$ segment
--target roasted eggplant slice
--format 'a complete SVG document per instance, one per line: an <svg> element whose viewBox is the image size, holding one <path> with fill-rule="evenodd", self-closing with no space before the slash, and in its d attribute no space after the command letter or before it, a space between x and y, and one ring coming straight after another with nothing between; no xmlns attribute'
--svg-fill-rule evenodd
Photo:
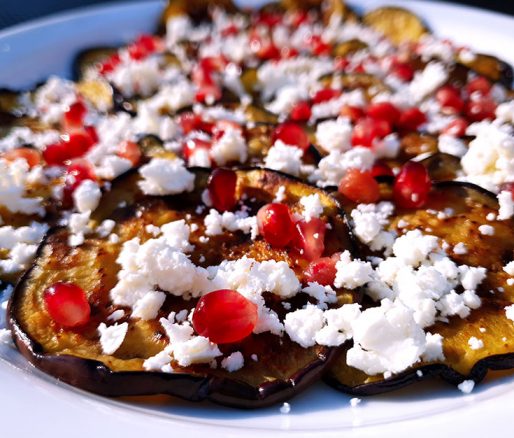
<svg viewBox="0 0 514 438"><path fill-rule="evenodd" d="M459 56L458 61L470 69L494 82L498 82L510 89L512 87L514 75L512 66L502 60L490 55L480 54L475 54L471 60L463 59Z"/></svg>
<svg viewBox="0 0 514 438"><path fill-rule="evenodd" d="M169 0L161 17L160 23L159 25L160 31L164 31L167 22L170 18L178 16L188 16L196 22L200 22L208 20L209 16L209 9L216 7L224 9L228 12L233 13L237 12L237 8L231 0Z"/></svg>
<svg viewBox="0 0 514 438"><path fill-rule="evenodd" d="M87 76L88 71L96 67L113 55L117 53L118 48L114 47L97 47L81 51L76 57L73 66L74 78L78 81L85 79Z"/></svg>
<svg viewBox="0 0 514 438"><path fill-rule="evenodd" d="M363 23L382 33L394 43L399 44L407 42L416 42L424 35L428 33L427 29L420 18L408 10L398 7L381 7L366 13L363 17Z"/></svg>
<svg viewBox="0 0 514 438"><path fill-rule="evenodd" d="M432 181L450 181L456 179L461 168L460 159L456 156L444 153L436 153L427 157L420 161L427 169Z"/></svg>
<svg viewBox="0 0 514 438"><path fill-rule="evenodd" d="M468 378L476 382L484 378L488 369L506 369L514 367L514 323L506 317L505 307L514 303L514 287L507 283L508 276L501 268L514 257L514 225L511 220L492 222L486 218L490 214L496 214L498 210L496 198L493 194L472 184L456 182L441 182L435 184L429 203L421 209L408 211L398 211L391 223L390 229L396 229L400 219L409 224L408 229L425 229L447 242L451 248L463 241L468 251L450 254L456 263L472 266L484 266L488 275L477 291L482 301L481 306L464 319L452 316L448 322L438 322L428 330L442 335L445 360L431 363L419 362L404 372L386 379L382 375L370 376L346 364L345 352L339 357L324 378L329 384L345 392L362 395L376 394L400 388L422 378L437 375L452 383L459 383ZM494 225L494 235L481 235L478 230L479 225ZM483 341L483 348L473 349L468 342L472 336ZM439 217L433 211L440 212L448 208L452 209L452 214Z"/></svg>
<svg viewBox="0 0 514 438"><path fill-rule="evenodd" d="M96 223L108 217L116 221L115 233L121 238L118 244L98 237L88 237L83 245L76 248L68 247L68 230L61 228L52 229L39 249L38 256L33 266L17 286L10 303L9 318L17 347L35 366L65 382L96 393L111 396L153 394L168 394L196 401L207 399L227 405L246 408L259 407L287 399L318 378L334 354L334 349L318 346L306 349L283 337L267 334L252 335L236 345L223 346L223 352L228 353L233 348L248 354L257 354L259 361L248 360L248 365L232 374L220 368L214 370L208 365L194 365L168 373L142 371L143 361L161 351L166 343L164 334L157 320L129 320L129 330L121 348L112 355L102 354L96 328L115 309L109 301L109 291L116 284L119 267L115 262L123 242L137 236L144 240L150 237L144 227L150 223L158 225L189 216L190 222L198 225L200 232L192 234L190 240L196 247L190 258L199 265L206 266L219 263L225 259L237 259L244 255L260 260L274 259L287 261L301 279L305 263L285 251L272 249L260 239L253 240L236 232L211 237L209 243L200 239L204 227L202 217L196 210L209 175L208 171L196 170L195 191L187 195L163 197L144 197L137 188L138 174L134 171L114 183L111 191L106 193L93 218ZM237 174L237 191L241 198L254 200L252 210L273 200L278 186L285 186L286 202L294 209L300 197L318 192L324 209L323 215L332 228L326 238L327 249L330 253L350 248L352 244L346 224L336 201L325 192L275 172L263 170L239 170ZM92 310L92 320L79 330L59 329L50 318L43 304L42 293L48 286L59 281L75 282L87 291ZM158 316L165 316L173 309L194 307L195 299L188 301L169 295ZM339 304L353 302L357 297L352 291L338 290Z"/></svg>

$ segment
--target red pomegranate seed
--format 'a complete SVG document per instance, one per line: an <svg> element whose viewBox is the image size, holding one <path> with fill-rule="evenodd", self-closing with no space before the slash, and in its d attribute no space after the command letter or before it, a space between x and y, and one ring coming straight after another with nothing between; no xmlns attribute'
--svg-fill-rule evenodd
<svg viewBox="0 0 514 438"><path fill-rule="evenodd" d="M441 133L443 134L450 135L457 137L462 137L465 135L467 127L468 127L468 123L465 119L461 118L458 118L453 120L443 129Z"/></svg>
<svg viewBox="0 0 514 438"><path fill-rule="evenodd" d="M290 18L291 20L291 25L295 28L301 25L310 21L309 19L309 15L308 11L302 10L298 10L293 12Z"/></svg>
<svg viewBox="0 0 514 438"><path fill-rule="evenodd" d="M427 119L426 115L422 111L417 108L411 108L402 112L402 113L398 122L398 128L405 131L416 131L422 124L426 123Z"/></svg>
<svg viewBox="0 0 514 438"><path fill-rule="evenodd" d="M296 228L296 235L294 241L295 247L306 260L311 261L318 259L322 256L325 247L324 242L326 230L326 225L320 218L313 218L308 222L300 221L295 224Z"/></svg>
<svg viewBox="0 0 514 438"><path fill-rule="evenodd" d="M143 49L148 53L152 53L156 51L158 47L157 41L155 37L151 35L147 34L142 34L135 40L135 44L139 46Z"/></svg>
<svg viewBox="0 0 514 438"><path fill-rule="evenodd" d="M309 103L304 101L300 101L295 104L292 108L290 114L290 120L298 122L306 122L310 119L311 115L311 109Z"/></svg>
<svg viewBox="0 0 514 438"><path fill-rule="evenodd" d="M87 113L87 108L83 102L79 100L72 104L67 111L63 114L63 124L66 131L76 128L81 128L83 125L84 119Z"/></svg>
<svg viewBox="0 0 514 438"><path fill-rule="evenodd" d="M90 137L93 144L94 144L98 143L99 139L96 129L94 126L86 126L85 125L84 130Z"/></svg>
<svg viewBox="0 0 514 438"><path fill-rule="evenodd" d="M339 72L347 70L350 64L350 61L346 58L336 58L334 64L334 69Z"/></svg>
<svg viewBox="0 0 514 438"><path fill-rule="evenodd" d="M397 63L393 63L393 65L391 69L391 73L395 76L399 78L401 80L405 82L409 82L413 79L414 75L414 70L412 66L410 64L401 62L395 62Z"/></svg>
<svg viewBox="0 0 514 438"><path fill-rule="evenodd" d="M431 186L431 181L427 169L420 163L410 161L404 164L400 172L397 176L394 183L393 190L394 199L397 205L404 208L418 208L423 206L427 201Z"/></svg>
<svg viewBox="0 0 514 438"><path fill-rule="evenodd" d="M250 301L238 292L234 290L222 289L207 294L200 298L193 313L192 321L194 330L200 335L206 337L212 342L218 344L224 344L233 343L241 341L250 335L255 327L258 319L258 310L257 305Z"/></svg>
<svg viewBox="0 0 514 438"><path fill-rule="evenodd" d="M211 174L208 184L208 191L213 205L215 209L221 212L233 210L237 202L236 194L237 178L236 172L232 170L223 168L216 168Z"/></svg>
<svg viewBox="0 0 514 438"><path fill-rule="evenodd" d="M17 159L21 159L25 160L30 168L32 168L40 164L42 159L41 154L38 150L28 147L21 147L19 148L13 149L6 152L2 155L3 159L10 162L16 161Z"/></svg>
<svg viewBox="0 0 514 438"><path fill-rule="evenodd" d="M493 120L495 117L496 104L494 100L488 97L482 97L477 100L471 100L466 102L465 111L466 117L472 122L476 122L488 119Z"/></svg>
<svg viewBox="0 0 514 438"><path fill-rule="evenodd" d="M283 14L278 13L261 11L258 14L255 18L255 24L269 27L271 28L275 26L280 23L281 23L283 16Z"/></svg>
<svg viewBox="0 0 514 438"><path fill-rule="evenodd" d="M83 325L89 322L91 309L85 292L82 288L75 284L69 283L58 282L46 289L43 294L45 306L52 319L61 326L69 328L78 327Z"/></svg>
<svg viewBox="0 0 514 438"><path fill-rule="evenodd" d="M281 57L281 53L280 49L276 48L278 47L272 43L271 43L261 46L261 47L257 53L257 55L260 59L265 60L273 60L280 59Z"/></svg>
<svg viewBox="0 0 514 438"><path fill-rule="evenodd" d="M116 67L121 63L121 59L119 54L117 53L112 55L107 59L107 60L100 64L98 68L101 75L104 75L110 73L115 70Z"/></svg>
<svg viewBox="0 0 514 438"><path fill-rule="evenodd" d="M321 56L328 55L330 54L332 49L331 45L323 41L322 37L319 35L312 35L308 42L312 50L312 53L317 56Z"/></svg>
<svg viewBox="0 0 514 438"><path fill-rule="evenodd" d="M442 108L448 112L455 113L460 113L464 106L464 102L460 95L459 91L455 88L451 86L444 86L439 89L436 93L436 98Z"/></svg>
<svg viewBox="0 0 514 438"><path fill-rule="evenodd" d="M61 142L46 146L42 153L43 157L45 161L48 166L58 166L62 165L71 158L65 143Z"/></svg>
<svg viewBox="0 0 514 438"><path fill-rule="evenodd" d="M485 77L479 76L469 81L465 88L468 95L470 95L476 92L480 93L484 96L489 94L491 90L491 83Z"/></svg>
<svg viewBox="0 0 514 438"><path fill-rule="evenodd" d="M194 130L199 130L202 123L202 119L201 116L192 112L186 112L179 115L177 120L182 129L184 134L188 134Z"/></svg>
<svg viewBox="0 0 514 438"><path fill-rule="evenodd" d="M306 269L305 274L305 282L316 282L324 286L333 285L335 280L336 274L336 264L339 258L339 253L334 256L330 257L323 257L318 259L311 262Z"/></svg>
<svg viewBox="0 0 514 438"><path fill-rule="evenodd" d="M387 121L391 125L395 125L399 121L401 114L400 110L394 105L388 102L380 102L371 104L367 109L367 115L374 119L383 120Z"/></svg>
<svg viewBox="0 0 514 438"><path fill-rule="evenodd" d="M258 210L257 217L259 232L267 242L273 247L279 248L289 244L293 238L295 228L288 205L280 203L271 203L265 205Z"/></svg>
<svg viewBox="0 0 514 438"><path fill-rule="evenodd" d="M389 165L383 162L377 161L373 166L371 170L371 174L374 178L386 176L391 177L395 175Z"/></svg>
<svg viewBox="0 0 514 438"><path fill-rule="evenodd" d="M183 154L186 160L190 159L194 152L200 149L204 149L209 150L211 147L211 142L197 138L193 138L186 141L183 145Z"/></svg>
<svg viewBox="0 0 514 438"><path fill-rule="evenodd" d="M142 154L138 144L132 141L122 141L118 146L117 151L117 155L122 158L129 160L134 166L138 164L141 158Z"/></svg>
<svg viewBox="0 0 514 438"><path fill-rule="evenodd" d="M341 91L334 89L330 88L326 88L320 90L316 92L312 99L313 103L317 104L331 100L340 96L341 95Z"/></svg>
<svg viewBox="0 0 514 438"><path fill-rule="evenodd" d="M371 172L364 172L357 169L349 169L340 182L338 189L339 192L352 201L358 203L374 203L378 201L380 197L379 185L373 176Z"/></svg>
<svg viewBox="0 0 514 438"><path fill-rule="evenodd" d="M96 181L97 179L93 167L87 160L80 159L73 161L67 169L64 177L63 198L62 202L64 206L71 206L74 202L72 197L73 193L83 181L88 180Z"/></svg>
<svg viewBox="0 0 514 438"><path fill-rule="evenodd" d="M340 111L340 116L345 117L352 121L354 123L355 123L365 115L364 111L360 107L348 105L343 105L343 106Z"/></svg>
<svg viewBox="0 0 514 438"><path fill-rule="evenodd" d="M69 154L71 158L81 157L95 144L95 140L88 132L84 131L78 131L68 134L67 139L63 141L66 145Z"/></svg>
<svg viewBox="0 0 514 438"><path fill-rule="evenodd" d="M290 59L298 56L299 55L299 51L296 49L292 47L282 47L280 51L281 58L284 59Z"/></svg>
<svg viewBox="0 0 514 438"><path fill-rule="evenodd" d="M296 146L304 151L309 148L310 143L308 135L304 129L299 125L295 123L291 122L284 122L286 123L279 124L274 130L272 134L272 142L275 143L275 141L280 140L287 145Z"/></svg>
<svg viewBox="0 0 514 438"><path fill-rule="evenodd" d="M392 132L391 124L384 120L373 119L369 117L366 117L359 120L355 125L352 134L352 146L358 146L371 147L375 139L380 139Z"/></svg>
<svg viewBox="0 0 514 438"><path fill-rule="evenodd" d="M131 43L127 48L129 55L131 59L136 61L140 61L146 58L149 54L149 52L142 46L136 43Z"/></svg>
<svg viewBox="0 0 514 438"><path fill-rule="evenodd" d="M221 32L221 35L225 37L230 36L237 35L239 31L239 28L234 24L229 24L228 26L224 28Z"/></svg>
<svg viewBox="0 0 514 438"><path fill-rule="evenodd" d="M214 84L203 84L198 89L195 96L195 100L200 103L205 103L209 104L213 103L217 101L221 98L222 94L222 90L218 85Z"/></svg>

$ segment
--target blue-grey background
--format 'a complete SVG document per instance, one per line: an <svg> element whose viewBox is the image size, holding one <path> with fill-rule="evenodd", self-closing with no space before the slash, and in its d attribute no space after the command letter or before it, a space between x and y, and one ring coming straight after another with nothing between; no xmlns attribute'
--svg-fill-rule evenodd
<svg viewBox="0 0 514 438"><path fill-rule="evenodd" d="M106 2L106 0L0 0L0 28L4 28L9 26L57 12L85 6L97 4ZM456 3L460 3L480 7L486 9L514 15L514 0L500 0L496 1L484 0L452 0ZM117 0L126 2L132 0ZM111 4L117 1L110 0ZM391 0L392 4L395 1Z"/></svg>

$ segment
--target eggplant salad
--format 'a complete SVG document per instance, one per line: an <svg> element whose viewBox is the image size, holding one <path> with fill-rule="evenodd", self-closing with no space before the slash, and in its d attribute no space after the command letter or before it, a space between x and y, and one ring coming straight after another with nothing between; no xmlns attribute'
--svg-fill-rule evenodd
<svg viewBox="0 0 514 438"><path fill-rule="evenodd" d="M0 329L0 342L13 343L32 365L68 384L105 396L169 395L193 401L208 400L231 407L256 408L285 402L318 380L346 393L360 396L387 392L427 378L442 378L467 393L493 369L514 369L514 113L513 70L506 62L433 35L423 19L400 7L383 7L359 14L341 0L284 0L251 10L239 9L229 0L170 0L153 35L145 34L120 47L94 47L76 55L73 80L54 76L30 90L0 89L0 300L7 304L7 328Z"/></svg>

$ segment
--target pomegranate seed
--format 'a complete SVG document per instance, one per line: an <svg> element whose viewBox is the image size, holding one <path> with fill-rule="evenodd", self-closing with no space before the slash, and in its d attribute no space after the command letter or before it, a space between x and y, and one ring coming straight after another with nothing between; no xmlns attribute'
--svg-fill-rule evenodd
<svg viewBox="0 0 514 438"><path fill-rule="evenodd" d="M81 326L89 322L91 309L84 290L75 284L69 283L58 282L46 289L43 294L45 306L52 319L61 326L71 328Z"/></svg>
<svg viewBox="0 0 514 438"><path fill-rule="evenodd" d="M194 330L200 335L206 337L212 342L218 344L225 344L238 342L244 339L250 335L255 327L258 319L258 312L257 305L250 301L238 292L234 290L222 289L207 294L200 298L193 313L192 321Z"/></svg>
<svg viewBox="0 0 514 438"><path fill-rule="evenodd" d="M273 60L280 59L281 57L281 53L280 49L276 48L278 47L272 43L271 43L261 46L261 47L257 53L257 55L260 59L265 60Z"/></svg>
<svg viewBox="0 0 514 438"><path fill-rule="evenodd" d="M337 58L335 59L334 68L335 70L340 72L345 71L347 70L350 64L350 61L346 58Z"/></svg>
<svg viewBox="0 0 514 438"><path fill-rule="evenodd" d="M224 135L226 131L237 131L242 134L243 130L242 126L235 121L227 120L219 120L215 122L217 123L212 124L212 128L210 130L213 136L213 140L218 140ZM205 125L203 130L208 131ZM204 126L205 124L207 122L204 122Z"/></svg>
<svg viewBox="0 0 514 438"><path fill-rule="evenodd" d="M490 83L485 77L479 76L469 81L465 88L468 95L470 95L476 92L480 93L484 96L489 94L492 88Z"/></svg>
<svg viewBox="0 0 514 438"><path fill-rule="evenodd" d="M127 48L129 55L131 59L136 61L140 61L146 58L149 54L149 52L142 46L138 44L134 43L130 44Z"/></svg>
<svg viewBox="0 0 514 438"><path fill-rule="evenodd" d="M16 161L17 159L21 159L25 160L30 168L32 168L40 164L42 159L41 154L38 150L28 147L18 147L20 148L13 149L6 152L2 155L3 159L10 162Z"/></svg>
<svg viewBox="0 0 514 438"><path fill-rule="evenodd" d="M394 105L388 102L380 102L371 104L367 109L367 115L374 119L383 120L387 121L391 125L395 125L399 121L401 114L400 110Z"/></svg>
<svg viewBox="0 0 514 438"><path fill-rule="evenodd" d="M181 127L184 134L189 134L191 131L200 129L201 123L202 125L202 120L201 116L192 112L186 112L181 114L180 114L177 121Z"/></svg>
<svg viewBox="0 0 514 438"><path fill-rule="evenodd" d="M455 88L451 86L444 86L439 89L436 93L436 98L442 108L448 112L455 113L460 113L464 106L464 102L460 95L459 91Z"/></svg>
<svg viewBox="0 0 514 438"><path fill-rule="evenodd" d="M304 101L300 101L295 104L292 108L290 114L290 119L297 122L306 122L310 119L311 115L311 109L309 103Z"/></svg>
<svg viewBox="0 0 514 438"><path fill-rule="evenodd" d="M92 166L87 160L81 159L73 161L68 168L64 176L63 197L62 201L64 206L71 206L74 202L72 197L73 193L83 181L88 180L96 181L97 179Z"/></svg>
<svg viewBox="0 0 514 438"><path fill-rule="evenodd" d="M317 56L329 55L330 54L332 49L331 45L323 41L321 36L317 35L313 35L308 41L308 43L311 47L312 49L312 53Z"/></svg>
<svg viewBox="0 0 514 438"><path fill-rule="evenodd" d="M442 134L452 135L453 136L458 137L462 137L465 135L467 127L468 127L468 123L465 119L461 118L458 118L453 120L442 130Z"/></svg>
<svg viewBox="0 0 514 438"><path fill-rule="evenodd" d="M270 203L260 208L257 214L257 217L259 232L268 244L269 243L272 247L284 247L290 243L294 234L295 228L288 205L277 203Z"/></svg>
<svg viewBox="0 0 514 438"><path fill-rule="evenodd" d="M339 115L347 118L354 123L355 123L364 116L364 112L360 107L348 105L344 105L341 109Z"/></svg>
<svg viewBox="0 0 514 438"><path fill-rule="evenodd" d="M98 68L101 75L104 75L110 73L115 70L116 67L121 63L121 59L119 54L117 53L112 55L107 59L107 60L100 64Z"/></svg>
<svg viewBox="0 0 514 438"><path fill-rule="evenodd" d="M412 66L410 64L401 62L397 62L393 64L391 71L392 74L401 80L405 82L409 82L413 79L414 75L414 70Z"/></svg>
<svg viewBox="0 0 514 438"><path fill-rule="evenodd" d="M466 117L472 122L476 122L481 121L487 119L494 119L495 117L496 104L494 100L488 97L482 97L477 100L471 100L466 103L465 110Z"/></svg>
<svg viewBox="0 0 514 438"><path fill-rule="evenodd" d="M94 144L98 143L99 139L96 129L94 126L86 126L85 125L84 130L90 137L93 144Z"/></svg>
<svg viewBox="0 0 514 438"><path fill-rule="evenodd" d="M299 51L296 49L292 47L282 47L280 51L281 58L284 59L290 59L298 56L299 55Z"/></svg>
<svg viewBox="0 0 514 438"><path fill-rule="evenodd" d="M208 141L203 140L198 138L194 138L186 141L183 145L183 154L186 159L190 159L193 153L200 149L205 149L209 150L212 144Z"/></svg>
<svg viewBox="0 0 514 438"><path fill-rule="evenodd" d="M296 226L295 247L306 260L311 261L318 259L322 256L325 247L324 242L326 230L326 225L320 218L313 218L308 222L300 221L295 224Z"/></svg>
<svg viewBox="0 0 514 438"><path fill-rule="evenodd" d="M419 109L414 107L406 110L402 113L398 122L398 128L405 131L416 131L422 124L426 123L427 119L426 115Z"/></svg>
<svg viewBox="0 0 514 438"><path fill-rule="evenodd" d="M313 261L307 266L305 273L305 280L308 282L316 282L324 286L333 285L335 280L336 274L336 264L339 258L339 253L331 257L323 257Z"/></svg>
<svg viewBox="0 0 514 438"><path fill-rule="evenodd" d="M154 52L157 50L158 46L156 38L154 36L147 34L142 34L135 40L135 44L139 46L149 54Z"/></svg>
<svg viewBox="0 0 514 438"><path fill-rule="evenodd" d="M404 164L394 183L393 190L394 199L397 205L404 208L418 208L423 206L427 201L431 186L431 181L427 169L420 163L410 161Z"/></svg>
<svg viewBox="0 0 514 438"><path fill-rule="evenodd" d="M291 23L292 27L296 28L302 24L309 22L309 15L308 11L302 10L297 10L292 13L291 19Z"/></svg>
<svg viewBox="0 0 514 438"><path fill-rule="evenodd" d="M122 158L129 160L134 166L138 164L141 158L142 154L138 144L132 141L124 141L118 145L117 151L117 155Z"/></svg>
<svg viewBox="0 0 514 438"><path fill-rule="evenodd" d="M366 117L359 120L355 125L352 134L352 145L357 146L372 147L374 139L381 139L393 131L388 121L373 119L369 117Z"/></svg>
<svg viewBox="0 0 514 438"><path fill-rule="evenodd" d="M239 28L234 24L229 24L228 26L224 28L221 32L221 35L225 37L230 36L237 35L239 31Z"/></svg>
<svg viewBox="0 0 514 438"><path fill-rule="evenodd" d="M282 21L283 15L279 13L267 12L262 11L256 16L255 20L255 24L265 26L270 28L274 27Z"/></svg>
<svg viewBox="0 0 514 438"><path fill-rule="evenodd" d="M222 94L222 89L217 85L205 84L200 86L195 95L195 100L200 103L204 103L209 104L213 103L217 101L221 98Z"/></svg>
<svg viewBox="0 0 514 438"><path fill-rule="evenodd" d="M341 95L341 91L334 89L330 88L326 88L320 90L316 92L312 99L313 103L317 104L331 100L340 96Z"/></svg>
<svg viewBox="0 0 514 438"><path fill-rule="evenodd" d="M64 113L63 120L63 124L67 132L74 128L82 128L84 119L87 113L87 108L82 101L77 101L70 106L68 110Z"/></svg>
<svg viewBox="0 0 514 438"><path fill-rule="evenodd" d="M52 166L56 165L57 166L63 165L67 161L71 159L71 157L69 153L65 143L61 142L46 146L42 153L44 159L47 165Z"/></svg>
<svg viewBox="0 0 514 438"><path fill-rule="evenodd" d="M219 168L212 171L208 184L208 191L212 202L215 209L221 212L233 210L237 202L236 196L237 176L236 172L232 170L223 168Z"/></svg>
<svg viewBox="0 0 514 438"><path fill-rule="evenodd" d="M352 201L358 203L374 203L378 201L380 197L379 185L373 176L371 172L364 172L357 169L349 169L340 182L338 189L339 192Z"/></svg>
<svg viewBox="0 0 514 438"><path fill-rule="evenodd" d="M295 146L304 151L309 148L310 143L308 135L303 128L299 125L295 123L291 122L284 122L286 123L279 124L274 130L272 134L272 142L274 143L278 140L280 140L287 145Z"/></svg>
<svg viewBox="0 0 514 438"><path fill-rule="evenodd" d="M388 164L379 161L374 164L371 170L371 175L375 178L385 176L391 177L395 175L394 174L392 170Z"/></svg>
<svg viewBox="0 0 514 438"><path fill-rule="evenodd" d="M69 134L64 141L68 150L69 156L72 158L80 157L84 155L95 143L94 139L88 132L84 131L77 131Z"/></svg>

